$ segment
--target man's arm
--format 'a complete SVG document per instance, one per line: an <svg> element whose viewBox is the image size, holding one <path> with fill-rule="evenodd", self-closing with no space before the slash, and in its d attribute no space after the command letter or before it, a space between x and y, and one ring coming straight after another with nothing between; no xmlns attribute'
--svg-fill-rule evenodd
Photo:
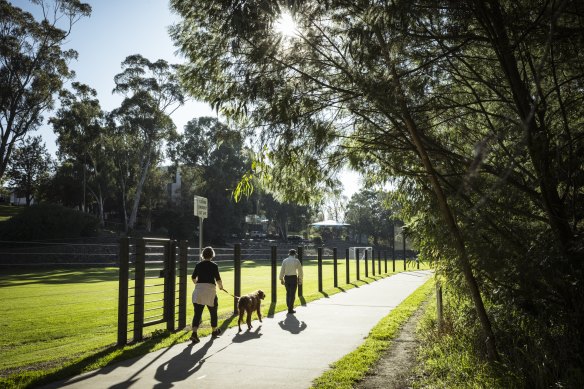
<svg viewBox="0 0 584 389"><path fill-rule="evenodd" d="M281 266L280 272L279 274L279 278L281 282L281 284L284 284L284 261L286 260L284 260Z"/></svg>

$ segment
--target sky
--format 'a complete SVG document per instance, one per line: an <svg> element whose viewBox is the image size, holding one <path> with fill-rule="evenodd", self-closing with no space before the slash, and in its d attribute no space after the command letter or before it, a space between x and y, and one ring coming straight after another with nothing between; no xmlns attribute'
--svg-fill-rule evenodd
<svg viewBox="0 0 584 389"><path fill-rule="evenodd" d="M97 91L102 109L110 111L118 107L122 100L122 96L111 94L114 87L114 76L122 71L121 64L128 55L140 54L151 61L163 59L171 63L180 63L184 61L177 52L168 33L168 27L181 19L171 12L167 0L83 0L91 5L92 13L90 17L80 19L73 27L72 32L63 48L73 49L78 52L78 60L70 62L70 68L76 72L75 80L88 85ZM182 131L185 124L191 119L203 116L218 117L208 104L191 100L174 112L172 118L178 130ZM344 172L341 176L344 186L344 195L349 197L358 190L361 181L358 173ZM48 150L54 155L56 151L56 137L50 127L46 124L37 133L42 135ZM38 6L33 5L29 0L11 0L12 4L37 15ZM44 114L47 119L51 114Z"/></svg>

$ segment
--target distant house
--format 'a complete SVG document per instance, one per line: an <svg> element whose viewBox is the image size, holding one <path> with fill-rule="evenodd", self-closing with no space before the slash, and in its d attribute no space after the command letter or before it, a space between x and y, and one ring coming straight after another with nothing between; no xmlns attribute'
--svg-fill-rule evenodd
<svg viewBox="0 0 584 389"><path fill-rule="evenodd" d="M3 201L8 200L7 203L13 205L19 205L26 206L26 198L24 197L19 197L20 193L16 190L11 189L7 189L8 197L6 200L3 196ZM34 198L31 198L31 202L30 205L33 205L35 202Z"/></svg>
<svg viewBox="0 0 584 389"><path fill-rule="evenodd" d="M170 203L176 205L180 203L181 199L181 184L182 186L181 179L180 170L178 167L173 175L174 182L167 184L167 190L168 198Z"/></svg>

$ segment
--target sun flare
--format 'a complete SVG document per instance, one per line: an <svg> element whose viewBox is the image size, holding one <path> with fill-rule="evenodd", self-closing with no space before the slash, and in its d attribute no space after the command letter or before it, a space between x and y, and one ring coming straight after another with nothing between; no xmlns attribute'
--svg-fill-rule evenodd
<svg viewBox="0 0 584 389"><path fill-rule="evenodd" d="M298 29L293 17L288 11L284 11L276 22L275 25L275 31L281 34L285 37L293 37L298 35Z"/></svg>

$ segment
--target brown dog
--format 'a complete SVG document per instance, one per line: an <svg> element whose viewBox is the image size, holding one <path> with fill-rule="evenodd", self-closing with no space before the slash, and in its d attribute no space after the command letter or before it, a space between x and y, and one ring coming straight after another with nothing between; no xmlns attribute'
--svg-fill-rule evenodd
<svg viewBox="0 0 584 389"><path fill-rule="evenodd" d="M243 316L247 311L247 322L248 330L252 328L251 322L251 318L253 311L256 311L260 322L262 322L261 309L260 311L261 302L265 297L265 293L261 290L256 290L258 291L239 297L238 304L239 316L238 325L241 332L241 324L243 320Z"/></svg>

